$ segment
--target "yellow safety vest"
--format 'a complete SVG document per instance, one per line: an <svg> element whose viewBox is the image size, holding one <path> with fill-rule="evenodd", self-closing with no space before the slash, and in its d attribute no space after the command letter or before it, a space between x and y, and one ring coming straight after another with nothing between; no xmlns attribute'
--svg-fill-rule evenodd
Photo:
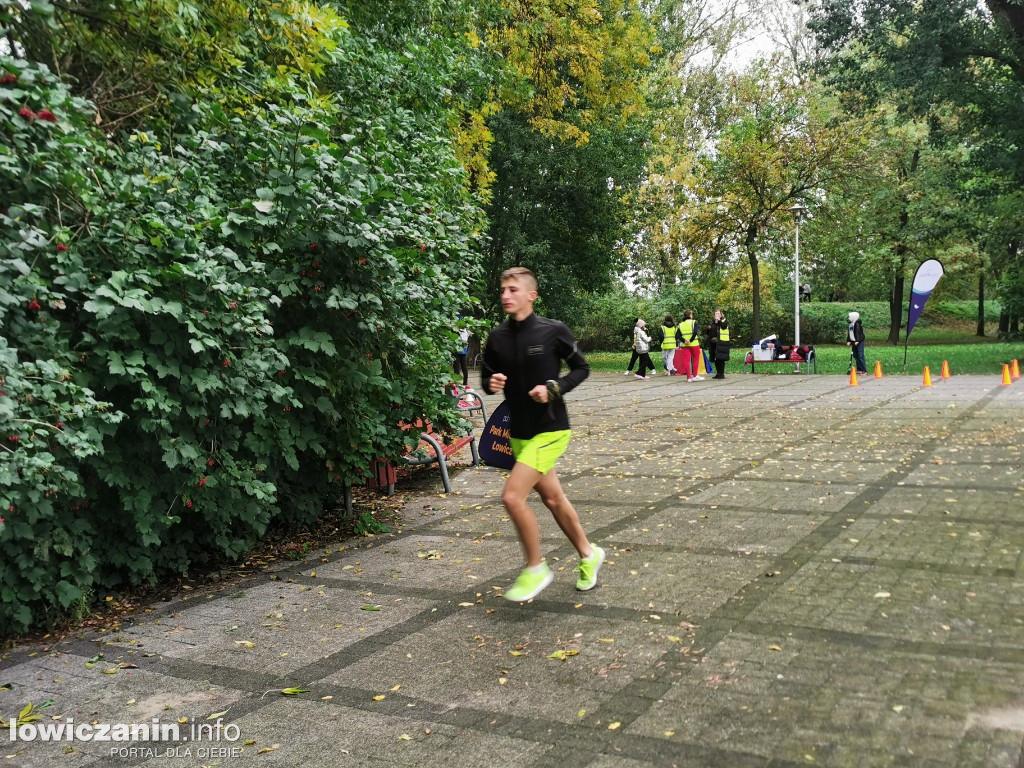
<svg viewBox="0 0 1024 768"><path fill-rule="evenodd" d="M662 326L663 338L661 349L664 350L672 350L676 348L676 327Z"/></svg>
<svg viewBox="0 0 1024 768"><path fill-rule="evenodd" d="M681 321L679 328L682 332L683 346L688 347L699 347L699 342L695 337L691 342L690 338L694 332L695 321L691 319Z"/></svg>
<svg viewBox="0 0 1024 768"><path fill-rule="evenodd" d="M720 326L718 336L718 341L728 343L730 340L730 334L728 328L721 328Z"/></svg>

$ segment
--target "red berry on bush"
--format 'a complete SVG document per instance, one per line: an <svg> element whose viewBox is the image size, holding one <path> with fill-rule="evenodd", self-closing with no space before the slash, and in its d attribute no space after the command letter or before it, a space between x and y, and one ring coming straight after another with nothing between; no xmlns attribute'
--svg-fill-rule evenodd
<svg viewBox="0 0 1024 768"><path fill-rule="evenodd" d="M69 246L66 246L68 245L62 243L56 246L56 250L59 252L65 252L69 250Z"/></svg>
<svg viewBox="0 0 1024 768"><path fill-rule="evenodd" d="M424 244L420 246L420 250L421 252L425 251L427 246Z"/></svg>
<svg viewBox="0 0 1024 768"><path fill-rule="evenodd" d="M24 107L19 110L18 114L22 117L30 120L35 118L37 116L33 111L26 107Z"/></svg>
<svg viewBox="0 0 1024 768"><path fill-rule="evenodd" d="M231 361L229 359L225 359L223 362L223 366L225 367L229 367L231 365Z"/></svg>
<svg viewBox="0 0 1024 768"><path fill-rule="evenodd" d="M0 79L0 84L10 84L18 81L18 77L14 73L5 73Z"/></svg>
<svg viewBox="0 0 1024 768"><path fill-rule="evenodd" d="M187 501L185 505L187 509L188 508L192 508L193 506L193 505L192 501Z"/></svg>
<svg viewBox="0 0 1024 768"><path fill-rule="evenodd" d="M199 480L198 487L202 488L206 483L208 478L204 477Z"/></svg>
<svg viewBox="0 0 1024 768"><path fill-rule="evenodd" d="M280 376L282 376L286 374L286 371L284 370L279 370L277 375Z"/></svg>
<svg viewBox="0 0 1024 768"><path fill-rule="evenodd" d="M42 120L53 123L57 122L57 117L51 111L47 109L43 109L38 112L37 115Z"/></svg>
<svg viewBox="0 0 1024 768"><path fill-rule="evenodd" d="M314 242L309 245L309 250L312 252L317 252L319 247L318 243Z"/></svg>
<svg viewBox="0 0 1024 768"><path fill-rule="evenodd" d="M209 459L207 463L208 467L213 467L215 462L214 461L213 459Z"/></svg>
<svg viewBox="0 0 1024 768"><path fill-rule="evenodd" d="M28 309L31 311L38 311L41 309L41 305L36 300L32 300L28 305Z"/></svg>
<svg viewBox="0 0 1024 768"><path fill-rule="evenodd" d="M236 302L231 302L229 305L230 310L231 309L233 309L237 308L237 304Z"/></svg>
<svg viewBox="0 0 1024 768"><path fill-rule="evenodd" d="M16 435L11 435L7 438L9 442L19 442L20 440L20 436Z"/></svg>
<svg viewBox="0 0 1024 768"><path fill-rule="evenodd" d="M64 425L62 421L58 421L55 426L59 429L63 428Z"/></svg>

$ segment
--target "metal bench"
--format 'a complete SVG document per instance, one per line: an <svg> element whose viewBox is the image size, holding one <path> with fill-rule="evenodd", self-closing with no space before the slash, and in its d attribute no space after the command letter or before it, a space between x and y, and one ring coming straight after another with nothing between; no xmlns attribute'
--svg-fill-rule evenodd
<svg viewBox="0 0 1024 768"><path fill-rule="evenodd" d="M743 362L743 373L752 373L756 372L756 366L766 366L782 364L789 365L804 365L803 374L810 374L812 371L817 374L816 357L815 349L811 346L806 359L792 359L788 357L776 358L769 360L755 360L752 351L748 351Z"/></svg>

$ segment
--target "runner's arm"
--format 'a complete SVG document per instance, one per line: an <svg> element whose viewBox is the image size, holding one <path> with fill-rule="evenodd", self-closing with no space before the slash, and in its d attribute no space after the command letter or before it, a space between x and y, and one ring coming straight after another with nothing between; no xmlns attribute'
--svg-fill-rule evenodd
<svg viewBox="0 0 1024 768"><path fill-rule="evenodd" d="M498 371L493 370L492 362L494 353L491 347L491 337L489 334L484 350L481 362L481 386L485 393L490 394L495 394L490 385L490 380L492 375Z"/></svg>
<svg viewBox="0 0 1024 768"><path fill-rule="evenodd" d="M549 397L560 398L584 381L589 375L589 365L583 355L579 350L576 341L568 327L561 323L556 337L556 341L559 358L566 362L570 370L563 377L548 383Z"/></svg>

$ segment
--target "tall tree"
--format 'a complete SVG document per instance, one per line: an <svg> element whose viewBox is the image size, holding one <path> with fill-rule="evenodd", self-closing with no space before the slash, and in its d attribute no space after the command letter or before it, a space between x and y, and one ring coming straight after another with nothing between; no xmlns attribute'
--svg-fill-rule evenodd
<svg viewBox="0 0 1024 768"><path fill-rule="evenodd" d="M845 175L854 172L862 156L862 135L854 124L835 121L833 99L808 85L795 84L791 73L762 61L736 79L728 124L715 145L700 154L700 170L688 195L690 202L679 211L685 218L685 248L691 255L710 252L709 244L724 241L731 256L744 258L751 272L753 317L752 334L760 335L761 293L759 266L766 236L775 228L791 226L790 208L797 203L812 204Z"/></svg>
<svg viewBox="0 0 1024 768"><path fill-rule="evenodd" d="M504 0L505 15L487 36L488 44L502 55L508 75L495 90L495 103L487 124L493 134L494 193L488 209L491 243L486 255L487 296L496 295L497 279L503 269L518 263L534 268L545 284L546 311L567 319L577 293L607 287L618 271L617 251L630 222L620 199L639 181L646 144L644 126L647 116L642 87L650 61L653 33L651 23L636 0Z"/></svg>
<svg viewBox="0 0 1024 768"><path fill-rule="evenodd" d="M1018 0L926 0L910 3L893 0L821 0L815 9L813 26L820 44L829 55L822 60L822 70L843 89L866 97L873 104L894 92L903 93L902 108L913 115L928 119L939 104L958 109L958 130L947 138L960 143L969 135L987 148L978 158L994 172L1007 171L1016 178L1018 187L1024 182L1024 10ZM1012 239L997 249L1004 255L993 263L1011 271L1023 269ZM1000 281L1000 296L1007 307L1019 303L1015 280Z"/></svg>

